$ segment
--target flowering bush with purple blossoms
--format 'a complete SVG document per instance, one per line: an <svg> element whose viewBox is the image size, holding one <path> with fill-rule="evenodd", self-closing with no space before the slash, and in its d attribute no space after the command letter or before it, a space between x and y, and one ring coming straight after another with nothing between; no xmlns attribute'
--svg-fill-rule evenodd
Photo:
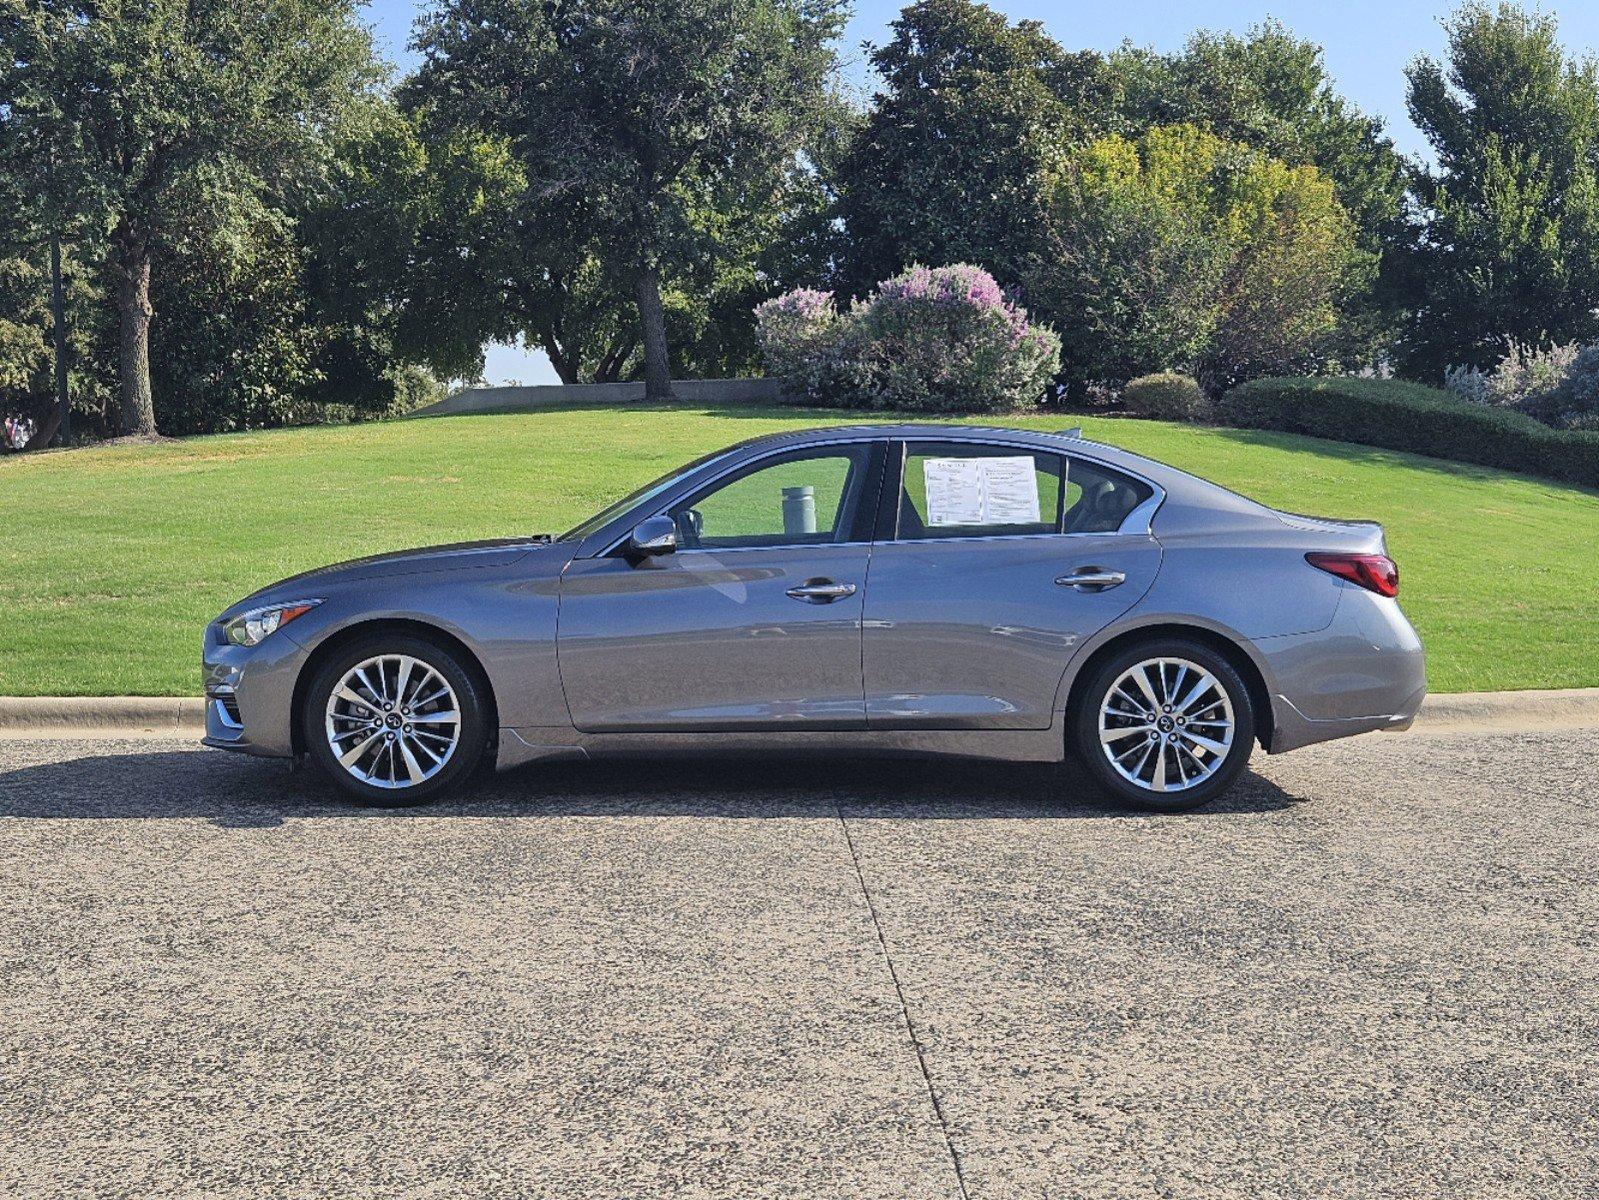
<svg viewBox="0 0 1599 1200"><path fill-rule="evenodd" d="M793 395L813 403L851 407L977 412L1035 407L1059 366L1060 340L1051 330L1030 323L1025 311L1006 297L991 275L977 267L961 264L940 268L915 267L879 285L867 300L840 313L830 294L799 289L757 308L758 337L770 371L785 381Z"/></svg>
<svg viewBox="0 0 1599 1200"><path fill-rule="evenodd" d="M832 292L800 288L758 305L755 311L759 347L771 373L782 379L798 378L804 374L806 363L834 336L838 315Z"/></svg>

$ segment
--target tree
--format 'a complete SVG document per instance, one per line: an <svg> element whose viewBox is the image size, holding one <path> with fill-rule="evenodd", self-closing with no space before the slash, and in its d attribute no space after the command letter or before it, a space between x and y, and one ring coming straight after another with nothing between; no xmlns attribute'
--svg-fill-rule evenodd
<svg viewBox="0 0 1599 1200"><path fill-rule="evenodd" d="M564 317L571 286L555 283L597 269L595 293L630 292L636 306L648 396L670 396L670 358L662 280L705 280L740 249L749 220L766 209L826 107L835 58L831 45L843 22L840 0L459 0L443 0L424 19L415 43L425 59L409 92L448 128L485 130L505 137L527 181L521 215L528 229L521 271L536 290L523 311Z"/></svg>
<svg viewBox="0 0 1599 1200"><path fill-rule="evenodd" d="M299 281L306 321L321 332L314 364L320 378L309 394L324 407L382 413L407 403L418 371L436 378L473 377L482 369L482 343L502 333L491 305L482 303L486 264L494 260L501 216L524 183L503 141L474 135L428 138L416 113L402 110L387 97L367 97L352 111L331 146L325 185L293 212L302 260Z"/></svg>
<svg viewBox="0 0 1599 1200"><path fill-rule="evenodd" d="M21 177L14 169L8 139L14 128L0 116L0 413L31 418L35 430L25 449L48 446L63 418L56 392L56 371L65 369L72 408L79 417L93 413L104 402L104 387L95 367L104 331L97 286L99 257L92 232L82 222L59 218L44 205L42 197L20 193ZM64 319L57 327L51 277L52 243L60 248Z"/></svg>
<svg viewBox="0 0 1599 1200"><path fill-rule="evenodd" d="M1068 376L1073 382L1118 381L1172 367L1195 374L1214 392L1247 377L1320 365L1331 349L1343 297L1367 278L1373 260L1358 247L1353 227L1327 179L1311 166L1294 167L1190 125L1152 128L1136 141L1115 134L1095 140L1074 154L1052 194L1049 244L1028 287L1036 310L1062 330Z"/></svg>
<svg viewBox="0 0 1599 1200"><path fill-rule="evenodd" d="M1402 366L1416 378L1436 380L1449 364L1490 366L1515 343L1538 345L1593 339L1599 331L1599 183L1594 172L1599 153L1599 70L1592 59L1569 60L1558 43L1556 19L1514 7L1473 4L1459 9L1447 23L1448 64L1421 57L1407 70L1409 113L1433 147L1437 165L1414 179L1424 222L1416 275L1426 282L1413 326L1402 348Z"/></svg>
<svg viewBox="0 0 1599 1200"><path fill-rule="evenodd" d="M1408 180L1404 161L1383 131L1383 121L1362 113L1336 91L1326 71L1320 46L1295 36L1278 22L1267 20L1243 34L1194 32L1181 52L1166 55L1128 46L1112 54L1110 64L1119 86L1117 105L1124 131L1135 135L1153 127L1188 123L1292 166L1312 165L1332 183L1338 201L1351 220L1359 245L1381 264L1373 288L1349 294L1343 325L1360 325L1369 342L1396 324L1405 299L1403 284L1413 232L1406 219L1405 196Z"/></svg>
<svg viewBox="0 0 1599 1200"><path fill-rule="evenodd" d="M59 210L90 216L107 231L106 269L114 282L119 319L120 405L125 430L151 436L157 429L150 361L152 266L164 256L248 237L288 198L314 184L325 159L326 139L350 101L377 80L367 35L355 20L353 0L255 0L243 5L222 0L153 0L105 5L89 0L7 0L0 16L0 82L17 143L28 150L13 162Z"/></svg>
<svg viewBox="0 0 1599 1200"><path fill-rule="evenodd" d="M1092 109L1106 84L1097 54L1069 55L1032 20L1014 24L973 0L921 0L905 8L893 25L893 40L871 54L884 85L840 166L840 211L850 239L844 287L857 293L917 262L940 264L961 261L982 265L1007 286L1016 285L1043 232L1047 181L1056 174L1072 140L1097 126Z"/></svg>

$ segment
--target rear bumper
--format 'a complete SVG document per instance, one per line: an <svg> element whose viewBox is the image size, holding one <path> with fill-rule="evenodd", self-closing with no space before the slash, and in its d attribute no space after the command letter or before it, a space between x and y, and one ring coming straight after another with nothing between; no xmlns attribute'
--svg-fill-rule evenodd
<svg viewBox="0 0 1599 1200"><path fill-rule="evenodd" d="M1380 597L1353 584L1346 584L1331 627L1315 633L1263 639L1254 642L1270 670L1273 727L1267 749L1275 754L1334 739L1379 730L1395 732L1410 728L1426 694L1425 657L1420 640L1394 600Z"/></svg>
<svg viewBox="0 0 1599 1200"><path fill-rule="evenodd" d="M1273 712L1274 724L1269 753L1282 753L1318 743L1375 731L1400 732L1411 728L1424 691L1415 699L1415 707L1406 711L1408 704L1398 712L1361 717L1318 720L1305 717L1288 699L1280 694L1273 696Z"/></svg>

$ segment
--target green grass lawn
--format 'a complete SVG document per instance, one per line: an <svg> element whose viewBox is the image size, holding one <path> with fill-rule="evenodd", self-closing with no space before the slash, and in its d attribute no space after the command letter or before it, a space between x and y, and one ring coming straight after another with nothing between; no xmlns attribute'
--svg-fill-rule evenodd
<svg viewBox="0 0 1599 1200"><path fill-rule="evenodd" d="M202 626L228 603L284 575L340 559L420 544L563 529L651 477L713 448L767 431L852 420L845 414L788 410L634 407L461 417L211 437L153 446L130 445L0 459L0 694L195 694ZM1179 465L1275 506L1318 515L1381 520L1403 572L1402 603L1427 643L1432 688L1439 691L1599 685L1599 495L1534 479L1346 444L1275 434L1195 428L1147 421L1087 419L1085 434ZM1047 430L1075 422L1058 416L1002 422Z"/></svg>

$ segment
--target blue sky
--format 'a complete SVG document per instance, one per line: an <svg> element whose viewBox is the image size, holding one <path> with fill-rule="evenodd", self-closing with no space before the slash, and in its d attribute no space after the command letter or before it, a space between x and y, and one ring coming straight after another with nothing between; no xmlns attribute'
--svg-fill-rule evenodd
<svg viewBox="0 0 1599 1200"><path fill-rule="evenodd" d="M1014 19L1038 19L1065 47L1109 50L1125 40L1163 50L1177 49L1195 28L1241 30L1269 16L1324 47L1327 67L1342 93L1367 112L1382 117L1401 151L1422 154L1426 145L1407 118L1404 101L1404 65L1419 53L1440 57L1445 46L1440 19L1451 7L1445 0L1353 0L1349 2L1275 2L1269 5L1249 0L1201 0L1182 4L1152 0L1122 0L1115 4L990 0L990 6ZM861 44L882 42L902 4L877 0L858 0L843 46L849 77L865 88L871 83ZM373 0L366 11L382 52L404 69L414 61L405 48L412 21L423 6L408 0ZM1542 6L1559 17L1563 42L1577 54L1599 48L1599 5L1585 0L1568 0L1566 4ZM554 382L555 378L544 357L512 347L491 348L487 373L489 381Z"/></svg>

